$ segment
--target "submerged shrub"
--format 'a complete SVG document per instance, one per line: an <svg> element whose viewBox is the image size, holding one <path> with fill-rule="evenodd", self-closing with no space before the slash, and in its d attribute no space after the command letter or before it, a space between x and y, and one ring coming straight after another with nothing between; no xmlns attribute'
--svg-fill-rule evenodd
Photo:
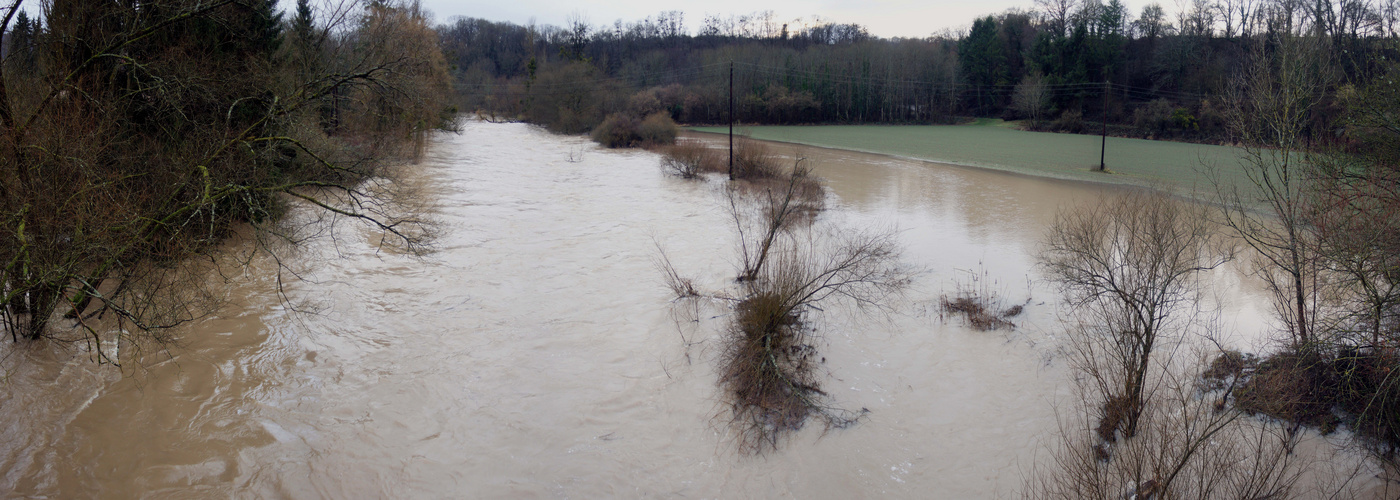
<svg viewBox="0 0 1400 500"><path fill-rule="evenodd" d="M1243 410L1314 428L1325 434L1345 423L1360 438L1360 442L1380 456L1393 458L1400 449L1400 386L1393 371L1400 366L1400 356L1389 350L1345 348L1330 354L1320 354L1309 350L1291 349L1272 355L1254 365L1252 357L1246 356L1235 398L1236 405ZM1233 368L1233 361L1223 356L1211 366L1226 365L1225 372Z"/></svg>
<svg viewBox="0 0 1400 500"><path fill-rule="evenodd" d="M615 113L609 116L593 129L591 136L595 142L610 148L649 147L673 144L679 130L677 126L665 112L658 112L649 116L644 120L638 120L635 116L624 113Z"/></svg>
<svg viewBox="0 0 1400 500"><path fill-rule="evenodd" d="M813 360L816 351L790 297L779 285L752 290L751 295L739 303L726 346L725 359L721 382L731 398L731 407L744 451L754 453L775 447L777 438L782 433L801 429L810 415L825 407ZM848 418L830 418L826 424L837 427L851 423Z"/></svg>
<svg viewBox="0 0 1400 500"><path fill-rule="evenodd" d="M745 297L737 306L725 343L720 384L727 396L741 451L756 454L775 448L782 437L803 427L810 417L819 419L828 429L846 427L858 421L867 410L849 411L836 408L820 386L821 378L816 366L824 361L816 351L814 334L806 319L809 313L822 310L817 304L829 299L845 300L859 307L876 307L908 286L911 271L898 263L896 241L888 234L829 235L836 241L814 240L816 246L793 238L767 250L773 254L772 261L745 283Z"/></svg>
<svg viewBox="0 0 1400 500"><path fill-rule="evenodd" d="M763 143L746 138L742 138L735 141L733 149L733 160L734 178L751 180L764 179L776 179L783 176L783 157L774 152Z"/></svg>
<svg viewBox="0 0 1400 500"><path fill-rule="evenodd" d="M678 126L666 112L658 112L648 115L636 128L637 141L636 145L644 147L650 147L674 144L679 131Z"/></svg>
<svg viewBox="0 0 1400 500"><path fill-rule="evenodd" d="M1400 381L1396 380L1395 370L1400 367L1400 356L1389 350L1373 350L1364 352L1356 349L1343 350L1333 365L1339 382L1337 407L1346 415L1350 416L1349 425L1363 438L1363 442L1381 455L1389 455L1392 459L1400 448Z"/></svg>
<svg viewBox="0 0 1400 500"><path fill-rule="evenodd" d="M614 148L621 148L630 147L636 142L638 124L636 119L629 115L620 113L610 115L594 128L591 135L592 139L605 147Z"/></svg>
<svg viewBox="0 0 1400 500"><path fill-rule="evenodd" d="M725 167L723 160L717 152L698 141L681 141L662 150L661 166L666 173L688 179L698 177L701 173L712 172L722 172Z"/></svg>
<svg viewBox="0 0 1400 500"><path fill-rule="evenodd" d="M1315 352L1289 350L1272 356L1260 362L1250 377L1238 390L1235 397L1239 407L1247 412L1262 414L1288 421L1329 430L1336 426L1336 417L1332 412L1333 404L1327 394L1333 394L1336 383L1328 363Z"/></svg>
<svg viewBox="0 0 1400 500"><path fill-rule="evenodd" d="M1013 329L1017 325L1003 318L1013 317L1020 314L1023 310L1021 305L1014 306L1004 311L998 312L995 305L990 303L998 300L972 295L961 295L951 299L945 296L941 300L941 307L945 312L956 315L963 315L972 328L979 331L990 331L1004 328Z"/></svg>
<svg viewBox="0 0 1400 500"><path fill-rule="evenodd" d="M978 274L969 272L966 278L958 280L954 297L943 295L940 299L940 306L943 313L954 316L961 315L973 329L980 331L989 331L1001 329L1013 329L1017 326L1007 319L1021 315L1024 310L1024 304L1017 304L1010 307L1003 307L1003 296L996 291L995 283L985 270Z"/></svg>

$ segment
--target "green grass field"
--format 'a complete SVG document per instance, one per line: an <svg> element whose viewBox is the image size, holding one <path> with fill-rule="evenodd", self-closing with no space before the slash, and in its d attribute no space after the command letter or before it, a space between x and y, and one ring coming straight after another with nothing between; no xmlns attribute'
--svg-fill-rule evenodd
<svg viewBox="0 0 1400 500"><path fill-rule="evenodd" d="M891 155L961 165L980 167L1062 179L1145 185L1164 183L1203 193L1211 190L1211 183L1203 171L1203 165L1215 165L1228 183L1241 181L1239 149L1231 147L1108 137L1105 156L1109 174L1095 171L1099 163L1101 138L1097 136L1020 131L1009 127L999 120L983 120L972 125L930 126L908 125L812 126L747 126L735 129L757 139ZM725 127L697 127L690 130L712 133L727 133Z"/></svg>

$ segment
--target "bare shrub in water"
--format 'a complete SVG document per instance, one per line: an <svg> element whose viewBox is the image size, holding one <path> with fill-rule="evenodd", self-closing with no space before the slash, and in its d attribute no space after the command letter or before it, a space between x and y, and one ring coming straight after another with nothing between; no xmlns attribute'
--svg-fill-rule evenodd
<svg viewBox="0 0 1400 500"><path fill-rule="evenodd" d="M725 192L737 232L743 267L739 279L745 289L728 332L721 372L721 385L730 400L732 418L741 451L756 454L775 447L786 432L800 429L811 416L819 417L829 429L847 426L864 413L839 410L829 403L815 371L817 352L806 315L825 299L841 298L859 307L879 307L887 296L901 292L909 283L913 272L898 263L897 247L891 233L857 233L850 235L824 232L810 225L825 193L820 184L800 158L791 172L781 176L756 179L730 186Z"/></svg>
<svg viewBox="0 0 1400 500"><path fill-rule="evenodd" d="M687 179L697 178L704 173L723 172L723 161L718 152L708 147L702 142L690 140L686 140L662 149L661 167L665 173Z"/></svg>
<svg viewBox="0 0 1400 500"><path fill-rule="evenodd" d="M1161 193L1138 192L1119 196L1098 206L1084 207L1060 214L1048 232L1039 260L1049 279L1058 286L1078 323L1069 332L1076 367L1096 382L1102 402L1104 428L1100 433L1105 441L1113 442L1118 432L1131 439L1138 431L1140 417L1149 398L1148 375L1155 349L1167 341L1175 341L1181 313L1193 313L1196 302L1198 274L1224 263L1229 253L1213 244L1213 230L1202 207L1180 203Z"/></svg>
<svg viewBox="0 0 1400 500"><path fill-rule="evenodd" d="M811 417L819 418L828 429L851 425L866 411L843 411L830 403L828 395L822 391L817 368L821 362L808 316L824 301L842 302L863 309L883 307L885 299L907 288L914 272L898 262L897 246L892 233L837 232L813 227L814 213L820 210L825 191L799 159L790 173L727 184L724 194L737 231L738 247L743 267L738 278L742 292L726 332L720 371L720 385L729 405L729 416L741 453L756 454L775 448L786 433L802 428ZM679 274L663 252L656 262L670 291L679 298L707 296L696 291L692 281Z"/></svg>
<svg viewBox="0 0 1400 500"><path fill-rule="evenodd" d="M742 452L756 454L775 448L785 433L801 429L811 416L820 419L828 429L844 427L856 421L865 411L854 412L837 409L822 390L816 369L819 357L807 316L821 302L839 298L858 307L880 307L888 296L900 293L909 283L912 273L898 262L897 246L891 234L828 235L808 231L805 238L786 237L772 249L771 263L744 284L745 297L739 302L726 337L719 384L729 399L733 426Z"/></svg>
<svg viewBox="0 0 1400 500"><path fill-rule="evenodd" d="M653 259L653 264L662 274L664 284L677 299L696 297L700 296L691 278L682 276L673 264L659 242L654 242L659 255Z"/></svg>
<svg viewBox="0 0 1400 500"><path fill-rule="evenodd" d="M1285 421L1254 419L1224 403L1231 395L1231 388L1208 389L1201 387L1201 363L1163 361L1156 365L1152 403L1138 414L1139 433L1133 437L1108 444L1100 434L1103 418L1096 405L1098 389L1093 382L1081 380L1077 413L1062 417L1060 439L1054 446L1048 467L1033 471L1022 497L1038 499L1229 499L1288 498L1299 493L1299 481L1305 470L1330 464L1311 462L1293 451L1301 438ZM1343 486L1317 485L1338 497ZM1338 464L1333 473L1346 467Z"/></svg>
<svg viewBox="0 0 1400 500"><path fill-rule="evenodd" d="M1236 352L1208 365L1202 361L1211 357L1201 346L1218 345L1218 326L1201 321L1197 284L1200 273L1222 264L1232 253L1216 244L1202 207L1177 202L1164 194L1139 192L1117 197L1099 205L1061 214L1048 232L1040 263L1060 289L1073 314L1066 348L1076 375L1076 406L1061 422L1061 434L1048 469L1034 472L1025 497L1060 499L1179 498L1283 498L1293 494L1302 472L1311 465L1293 452L1301 436L1293 425L1279 420L1256 420L1233 404L1247 360ZM1197 339L1186 338L1189 331L1199 334Z"/></svg>
<svg viewBox="0 0 1400 500"><path fill-rule="evenodd" d="M746 137L742 137L735 140L733 148L733 168L732 179L754 180L767 179L776 179L784 177L785 171L783 157L775 152L764 143Z"/></svg>

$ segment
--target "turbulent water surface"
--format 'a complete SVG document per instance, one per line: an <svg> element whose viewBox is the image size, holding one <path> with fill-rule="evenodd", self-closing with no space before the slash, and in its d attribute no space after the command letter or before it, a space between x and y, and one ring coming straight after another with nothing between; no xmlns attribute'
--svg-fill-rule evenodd
<svg viewBox="0 0 1400 500"><path fill-rule="evenodd" d="M673 302L655 266L658 245L705 290L728 291L736 274L733 230L714 181L686 181L662 175L652 152L601 150L580 138L554 136L525 125L468 123L460 134L441 135L406 174L439 226L434 252L418 259L377 248L375 232L349 226L301 250L290 265L307 273L279 299L271 261L257 259L249 275L228 285L229 305L177 333L183 343L168 355L148 354L144 369L95 366L80 347L9 347L0 413L0 490L23 496L122 498L236 496L316 498L416 497L961 498L1013 494L1055 437L1057 405L1069 395L1068 370L1056 351L1054 298L1037 280L1032 257L1044 229L1060 207L1100 199L1116 189L838 151L792 151L814 163L830 190L824 220L836 227L897 230L905 262L925 270L891 312L866 315L827 311L817 323L825 389L840 407L870 411L857 426L826 432L814 423L763 457L742 456L736 449L716 382L718 340L727 309L723 301ZM1028 304L1014 331L976 332L938 313L936 299L961 284L996 291L1010 304ZM1225 316L1258 323L1259 301L1238 300ZM309 306L313 313L293 312L287 306Z"/></svg>

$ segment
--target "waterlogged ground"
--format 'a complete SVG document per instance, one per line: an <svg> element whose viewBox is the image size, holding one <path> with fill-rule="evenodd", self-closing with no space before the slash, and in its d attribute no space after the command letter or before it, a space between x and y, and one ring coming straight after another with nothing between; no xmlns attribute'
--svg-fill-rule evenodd
<svg viewBox="0 0 1400 500"><path fill-rule="evenodd" d="M931 161L972 166L1063 179L1104 183L1139 185L1167 185L1195 191L1202 196L1214 194L1214 179L1247 186L1239 165L1242 159L1240 149L1231 147L1113 137L1103 140L1100 136L1023 131L1001 126L978 125L966 126L938 125L856 125L852 126L745 126L738 131L757 139L885 154ZM695 130L711 133L726 133L727 128L707 127ZM1097 172L1101 155L1110 173Z"/></svg>
<svg viewBox="0 0 1400 500"><path fill-rule="evenodd" d="M717 340L729 310L724 302L673 303L654 264L660 244L675 266L707 291L731 291L737 256L716 181L686 181L662 176L652 152L601 150L580 138L554 136L522 124L467 123L460 135L441 135L407 176L439 225L436 251L421 260L378 249L374 233L351 226L312 244L290 261L307 278L289 285L290 305L319 308L315 314L291 312L277 296L272 263L258 260L252 273L228 286L228 307L178 333L184 344L169 355L150 355L145 370L93 366L81 348L5 347L8 376L0 387L0 489L9 495L58 497L529 498L685 497L690 498L967 498L1014 494L1057 435L1056 409L1069 395L1067 368L1058 351L1053 297L1038 281L1032 258L1042 232L1058 208L1099 199L1116 188L836 151L803 150L826 180L831 198L821 220L836 227L897 230L906 262L924 269L906 298L885 315L864 316L832 308L817 322L826 388L839 406L870 411L856 427L828 432L812 425L764 457L737 454L716 386ZM934 301L960 284L991 290L1027 307L1014 332L974 332L939 314ZM1253 292L1226 273L1220 277L1226 321L1246 333L1258 330L1264 314Z"/></svg>

